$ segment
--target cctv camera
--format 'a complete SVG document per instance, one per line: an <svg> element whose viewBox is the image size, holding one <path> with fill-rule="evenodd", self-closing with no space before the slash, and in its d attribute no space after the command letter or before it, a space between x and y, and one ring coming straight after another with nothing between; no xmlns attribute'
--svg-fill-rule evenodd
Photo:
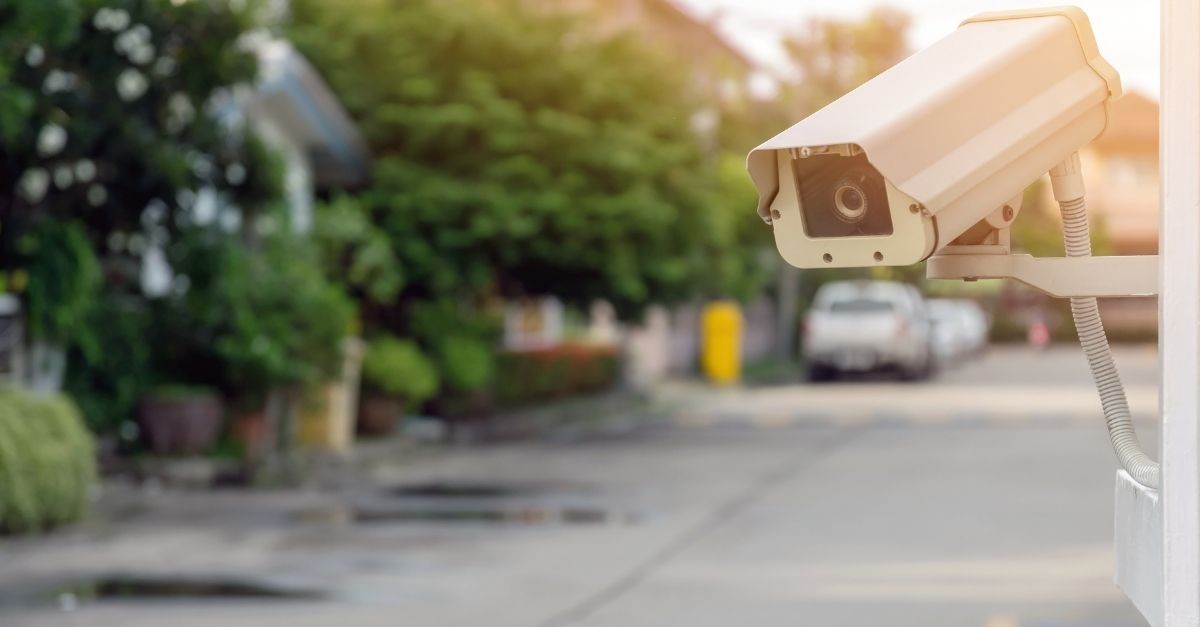
<svg viewBox="0 0 1200 627"><path fill-rule="evenodd" d="M1024 188L1105 131L1111 101L1121 95L1120 77L1100 55L1086 15L1076 7L983 14L965 21L954 33L905 60L756 148L748 157L748 169L759 193L758 215L773 226L778 249L787 262L800 268L908 265L925 259L982 222L1001 229L1012 220Z"/></svg>

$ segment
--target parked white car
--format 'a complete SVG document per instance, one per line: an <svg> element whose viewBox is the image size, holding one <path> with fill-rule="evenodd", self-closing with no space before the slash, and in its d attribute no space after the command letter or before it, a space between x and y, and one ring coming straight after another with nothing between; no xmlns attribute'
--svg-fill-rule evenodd
<svg viewBox="0 0 1200 627"><path fill-rule="evenodd" d="M933 324L932 333L932 344L935 357L939 366L950 365L971 353L971 333L965 311L957 300L945 299L932 299L927 302L929 314Z"/></svg>
<svg viewBox="0 0 1200 627"><path fill-rule="evenodd" d="M923 298L913 286L895 282L881 281L846 281L826 284L819 289L804 324L804 353L809 369L810 380L818 381L827 380L843 372L862 372L880 370L894 370L907 380L926 378L931 372L934 362L931 345L932 326Z"/></svg>
<svg viewBox="0 0 1200 627"><path fill-rule="evenodd" d="M972 300L963 299L956 301L961 310L966 329L967 339L967 350L969 354L979 354L987 348L989 340L991 324L990 318L985 310L976 302Z"/></svg>
<svg viewBox="0 0 1200 627"><path fill-rule="evenodd" d="M939 365L947 365L979 353L986 347L990 325L986 314L978 304L973 301L962 299L935 299L927 301L929 313L933 323L932 336L933 349Z"/></svg>

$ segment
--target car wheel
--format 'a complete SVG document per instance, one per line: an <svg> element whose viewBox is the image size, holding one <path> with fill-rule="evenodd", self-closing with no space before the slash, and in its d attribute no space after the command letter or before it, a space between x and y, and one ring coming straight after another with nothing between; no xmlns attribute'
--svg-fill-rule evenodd
<svg viewBox="0 0 1200 627"><path fill-rule="evenodd" d="M920 363L902 367L899 370L901 379L905 381L914 382L924 381L932 377L934 373L935 366L931 355L926 355L926 358Z"/></svg>
<svg viewBox="0 0 1200 627"><path fill-rule="evenodd" d="M807 377L808 381L816 383L831 381L836 378L836 371L828 366L820 365L812 365L808 367Z"/></svg>

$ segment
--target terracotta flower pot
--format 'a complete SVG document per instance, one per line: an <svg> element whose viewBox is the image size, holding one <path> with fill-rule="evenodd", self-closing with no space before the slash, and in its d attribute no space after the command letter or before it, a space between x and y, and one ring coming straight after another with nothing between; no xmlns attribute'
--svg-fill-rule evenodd
<svg viewBox="0 0 1200 627"><path fill-rule="evenodd" d="M139 402L138 423L151 452L164 455L193 455L207 452L214 446L219 436L223 415L223 408L220 398L214 393L191 392L187 393L145 397Z"/></svg>
<svg viewBox="0 0 1200 627"><path fill-rule="evenodd" d="M402 409L401 404L397 398L374 394L369 394L362 397L356 426L358 433L370 436L381 436L391 434L394 430Z"/></svg>
<svg viewBox="0 0 1200 627"><path fill-rule="evenodd" d="M231 425L231 432L235 440L241 445L244 458L249 461L257 461L263 459L272 447L272 431L266 407L239 411L232 416Z"/></svg>

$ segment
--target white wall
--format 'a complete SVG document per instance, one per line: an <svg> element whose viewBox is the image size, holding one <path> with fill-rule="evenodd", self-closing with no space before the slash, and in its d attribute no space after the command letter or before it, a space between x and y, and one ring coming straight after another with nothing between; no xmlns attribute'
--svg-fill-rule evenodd
<svg viewBox="0 0 1200 627"><path fill-rule="evenodd" d="M700 327L702 305L685 305L669 310L661 306L651 307L642 324L625 327L623 347L626 361L626 382L633 387L646 387L671 376L688 375L697 372L702 343ZM773 304L768 298L763 297L743 306L742 365L771 357L776 353L777 336L776 313Z"/></svg>

